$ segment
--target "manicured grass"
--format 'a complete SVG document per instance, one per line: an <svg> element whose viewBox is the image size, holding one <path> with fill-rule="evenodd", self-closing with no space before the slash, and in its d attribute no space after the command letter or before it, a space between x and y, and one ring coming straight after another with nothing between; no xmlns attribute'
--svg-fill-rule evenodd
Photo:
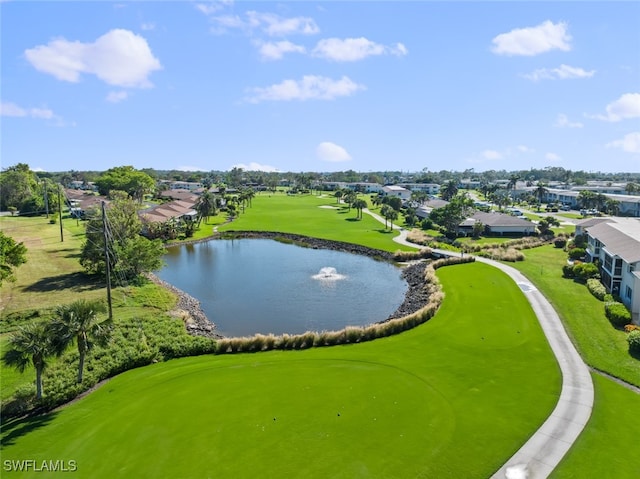
<svg viewBox="0 0 640 479"><path fill-rule="evenodd" d="M84 275L83 270L79 263L80 248L84 238L84 223L71 219L63 219L63 237L64 241L60 242L60 224L49 224L47 219L43 216L30 218L22 217L0 217L0 230L18 242L24 242L27 249L27 262L16 269L16 282L3 284L0 290L0 299L3 317L17 311L51 308L60 304L61 298L75 297L80 293L85 300L103 298L106 294L106 285Z"/></svg>
<svg viewBox="0 0 640 479"><path fill-rule="evenodd" d="M411 249L394 242L392 238L398 235L397 231L391 231L369 215L363 214L362 220L356 220L356 209L349 210L345 204L338 204L335 197L328 194L318 196L314 195L293 195L260 193L253 198L253 205L232 222L218 227L219 231L240 230L272 231L298 234L320 238L359 244L373 248L392 252Z"/></svg>
<svg viewBox="0 0 640 479"><path fill-rule="evenodd" d="M464 244L473 245L495 244L499 244L511 241L515 238L503 237L482 237L478 238L466 237L457 238L457 241Z"/></svg>
<svg viewBox="0 0 640 479"><path fill-rule="evenodd" d="M634 451L634 446L637 442L640 429L640 395L612 381L597 374L593 374L595 393L595 407L587 428L582 433L573 447L550 477L556 479L612 478L621 479L636 479L640 477L640 464Z"/></svg>
<svg viewBox="0 0 640 479"><path fill-rule="evenodd" d="M560 373L534 314L520 290L505 274L484 264L474 263L438 269L446 296L440 311L426 324L396 336L355 345L294 351L186 358L131 371L118 376L87 397L55 413L25 421L5 424L2 430L3 460L26 458L76 460L79 474L93 478L144 477L254 477L258 474L270 477L427 477L450 478L491 476L546 418L554 406L560 390ZM6 471L2 477L19 477Z"/></svg>
<svg viewBox="0 0 640 479"><path fill-rule="evenodd" d="M640 362L629 354L626 333L613 327L604 314L604 303L592 296L584 285L562 277L561 265L566 264L566 252L550 245L524 251L526 261L510 264L525 274L547 297L561 317L568 332L583 358L590 366L606 372L637 386L640 386Z"/></svg>

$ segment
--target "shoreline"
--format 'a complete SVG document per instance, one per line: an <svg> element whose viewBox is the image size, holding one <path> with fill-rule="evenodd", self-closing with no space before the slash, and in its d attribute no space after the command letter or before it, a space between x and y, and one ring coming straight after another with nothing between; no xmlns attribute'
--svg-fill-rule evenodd
<svg viewBox="0 0 640 479"><path fill-rule="evenodd" d="M270 239L294 244L315 249L324 249L362 255L377 260L393 262L393 253L350 243L316 238L288 233L249 231L232 231L223 233L219 233L209 237L180 243L174 243L166 246L179 246L185 244L192 244L221 239ZM172 312L183 313L184 322L187 332L195 336L201 336L213 339L221 339L225 337L217 333L215 324L209 320L201 307L200 301L182 290L150 273L148 277L151 281L167 289L177 295L178 301ZM390 316L385 319L373 322L371 324L382 323L411 314L419 310L428 303L428 296L425 291L424 284L424 272L428 262L420 261L401 266L402 276L408 285L403 302Z"/></svg>

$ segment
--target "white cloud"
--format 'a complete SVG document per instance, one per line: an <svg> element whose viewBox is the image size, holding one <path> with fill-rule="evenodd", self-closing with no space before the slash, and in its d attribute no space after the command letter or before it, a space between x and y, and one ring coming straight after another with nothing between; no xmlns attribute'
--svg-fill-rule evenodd
<svg viewBox="0 0 640 479"><path fill-rule="evenodd" d="M494 150L484 150L482 153L483 158L490 160L498 160L503 158L503 154L498 151Z"/></svg>
<svg viewBox="0 0 640 479"><path fill-rule="evenodd" d="M253 11L247 11L244 16L229 14L216 14L220 9L210 5L199 4L195 7L208 16L213 25L212 32L222 34L232 29L238 29L250 34L255 30L259 30L269 36L276 37L282 37L295 34L310 35L318 33L320 29L312 18L308 17L282 17L273 13L264 13Z"/></svg>
<svg viewBox="0 0 640 479"><path fill-rule="evenodd" d="M253 171L272 172L276 172L281 171L274 167L269 165L265 165L255 162L251 162L248 164L238 164L234 165L229 169L236 168L240 168L246 171Z"/></svg>
<svg viewBox="0 0 640 479"><path fill-rule="evenodd" d="M300 34L309 35L319 33L319 28L313 19L308 17L296 17L284 18L272 13L261 13L254 11L250 11L246 13L248 18L248 22L251 27L259 28L269 36L285 36L293 34Z"/></svg>
<svg viewBox="0 0 640 479"><path fill-rule="evenodd" d="M208 171L208 169L196 166L190 165L181 165L183 166L178 166L176 169L177 171L192 172Z"/></svg>
<svg viewBox="0 0 640 479"><path fill-rule="evenodd" d="M256 42L261 58L267 60L277 60L282 59L285 53L305 53L306 49L302 46L293 43L288 41L281 41L277 42Z"/></svg>
<svg viewBox="0 0 640 479"><path fill-rule="evenodd" d="M529 27L511 30L510 32L497 35L492 41L493 45L492 51L496 54L510 56L514 55L531 56L537 55L548 51L557 49L565 51L569 51L571 47L570 43L572 38L567 32L568 27L566 23L562 22L555 24L548 20L535 27Z"/></svg>
<svg viewBox="0 0 640 479"><path fill-rule="evenodd" d="M150 22L146 22L141 24L141 29L144 31L148 31L155 30L156 27L154 23Z"/></svg>
<svg viewBox="0 0 640 479"><path fill-rule="evenodd" d="M222 1L217 1L206 3L200 3L195 5L195 8L206 15L211 15L219 11L224 9L225 7L233 4L233 0L220 0Z"/></svg>
<svg viewBox="0 0 640 479"><path fill-rule="evenodd" d="M321 142L316 148L316 154L319 159L323 161L332 162L343 162L351 160L351 157L347 151L342 147L334 143L330 142Z"/></svg>
<svg viewBox="0 0 640 479"><path fill-rule="evenodd" d="M297 100L301 101L312 100L332 100L339 97L352 95L359 90L365 89L365 87L354 82L349 77L345 76L338 80L320 76L308 75L298 81L290 79L285 80L281 83L261 88L255 88L251 89L252 95L246 99L252 103L258 103L262 101L286 101Z"/></svg>
<svg viewBox="0 0 640 479"><path fill-rule="evenodd" d="M553 127L564 128L581 128L585 125L579 122L571 122L565 114L558 114L555 122Z"/></svg>
<svg viewBox="0 0 640 479"><path fill-rule="evenodd" d="M517 148L517 150L523 153L531 153L535 152L535 150L525 145L519 145L515 148Z"/></svg>
<svg viewBox="0 0 640 479"><path fill-rule="evenodd" d="M127 30L113 29L92 43L84 43L77 41L68 41L62 38L53 40L46 45L40 45L25 51L25 57L37 70L50 74L60 80L72 82L79 82L81 74L93 74L106 83L112 85L123 87L136 87L143 88L153 86L147 77L154 71L162 68L160 62L153 55L145 39Z"/></svg>
<svg viewBox="0 0 640 479"><path fill-rule="evenodd" d="M128 98L128 92L126 91L110 91L106 98L106 101L113 103L117 103L122 101Z"/></svg>
<svg viewBox="0 0 640 479"><path fill-rule="evenodd" d="M374 42L362 37L359 38L348 38L344 39L334 38L323 39L319 41L313 51L314 56L340 62L357 61L370 56L389 54L400 56L407 55L407 48L401 43L391 46L385 46Z"/></svg>
<svg viewBox="0 0 640 479"><path fill-rule="evenodd" d="M616 140L606 144L606 147L613 148L619 148L626 152L633 153L640 153L640 132L633 132L625 135L622 139Z"/></svg>
<svg viewBox="0 0 640 479"><path fill-rule="evenodd" d="M581 68L562 64L560 67L551 69L545 68L535 70L528 74L523 74L522 76L533 81L537 81L547 79L566 79L589 78L596 74L595 70L587 71Z"/></svg>
<svg viewBox="0 0 640 479"><path fill-rule="evenodd" d="M17 117L27 117L39 119L51 119L58 118L53 111L47 108L24 108L9 102L2 102L0 105L0 116Z"/></svg>
<svg viewBox="0 0 640 479"><path fill-rule="evenodd" d="M636 118L640 117L640 93L628 93L623 95L618 99L606 106L606 115L586 115L587 117L612 122L617 122L626 119Z"/></svg>
<svg viewBox="0 0 640 479"><path fill-rule="evenodd" d="M549 152L545 154L545 159L552 162L557 162L561 160L561 157L555 153Z"/></svg>

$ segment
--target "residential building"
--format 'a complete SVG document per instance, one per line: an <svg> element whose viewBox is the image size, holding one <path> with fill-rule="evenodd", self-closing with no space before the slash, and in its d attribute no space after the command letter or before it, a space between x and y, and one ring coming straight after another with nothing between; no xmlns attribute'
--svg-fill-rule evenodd
<svg viewBox="0 0 640 479"><path fill-rule="evenodd" d="M592 220L586 220L577 225L576 231L580 228L581 232L587 236L587 254L590 261L598 260L600 266L601 282L609 292L620 297L621 301L630 309L634 324L640 324L640 219L611 217L609 218L597 218L603 221L587 223Z"/></svg>
<svg viewBox="0 0 640 479"><path fill-rule="evenodd" d="M478 211L459 225L459 232L467 234L472 233L475 223L481 223L484 227L485 233L496 235L531 235L535 233L536 224L526 219L519 218L508 214L493 212L486 212Z"/></svg>
<svg viewBox="0 0 640 479"><path fill-rule="evenodd" d="M412 194L410 190L397 185L391 185L382 187L382 195L387 196L399 197L402 201L406 201L410 199Z"/></svg>
<svg viewBox="0 0 640 479"><path fill-rule="evenodd" d="M439 184L431 183L403 183L398 185L412 191L423 191L430 195L435 195L439 194L441 187Z"/></svg>

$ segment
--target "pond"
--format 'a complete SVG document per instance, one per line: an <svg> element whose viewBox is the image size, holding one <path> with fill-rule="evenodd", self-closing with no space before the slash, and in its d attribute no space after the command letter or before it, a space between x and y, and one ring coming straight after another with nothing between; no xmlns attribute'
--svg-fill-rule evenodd
<svg viewBox="0 0 640 479"><path fill-rule="evenodd" d="M216 326L219 333L225 336L240 336L258 334L298 334L307 331L339 330L348 325L361 326L385 320L402 304L409 285L401 278L401 269L391 264L364 256L330 250L307 248L266 239L237 239L233 240L216 240L188 245L170 247L165 257L166 266L158 272L157 276L198 299L206 315Z"/></svg>

